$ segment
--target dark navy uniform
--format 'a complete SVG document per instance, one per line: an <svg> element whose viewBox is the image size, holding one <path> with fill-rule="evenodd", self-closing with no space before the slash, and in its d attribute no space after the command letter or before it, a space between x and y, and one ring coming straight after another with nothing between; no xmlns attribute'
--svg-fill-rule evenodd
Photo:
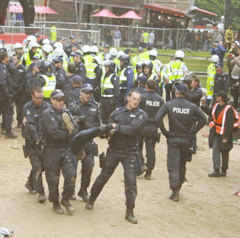
<svg viewBox="0 0 240 238"><path fill-rule="evenodd" d="M78 86L73 88L69 91L68 96L67 103L68 107L71 107L79 101L81 86Z"/></svg>
<svg viewBox="0 0 240 238"><path fill-rule="evenodd" d="M55 69L56 81L56 89L59 89L63 91L64 90L64 86L66 82L67 78L67 75L65 70L63 69L65 68L57 68Z"/></svg>
<svg viewBox="0 0 240 238"><path fill-rule="evenodd" d="M141 166L143 166L144 162L142 151L143 147L143 141L145 141L146 151L147 163L147 167L148 169L147 174L151 175L151 171L154 169L155 165L156 158L155 153L155 146L158 139L158 129L156 125L155 118L159 110L164 103L164 100L154 91L148 91L141 96L141 101L139 105L140 108L146 112L148 116L148 120L143 129L141 133L141 140L139 146L140 150L139 151Z"/></svg>
<svg viewBox="0 0 240 238"><path fill-rule="evenodd" d="M100 124L100 114L99 110L98 105L95 101L90 101L86 103L84 103L80 100L78 99L74 104L70 105L69 110L75 119L79 119L79 129L80 131L94 127L98 127ZM93 147L97 147L97 144L93 141L91 141L86 144L85 148L85 152L86 156L81 160L82 164L82 168L81 185L79 193L79 195L83 195L84 193L88 198L87 189L90 184L91 175L93 170L94 165L94 152ZM98 155L96 154L95 154L96 157Z"/></svg>
<svg viewBox="0 0 240 238"><path fill-rule="evenodd" d="M27 148L29 153L29 156L32 168L30 174L28 178L28 183L35 189L37 193L42 194L44 194L44 189L42 179L43 163L42 159L43 161L42 155L40 149L42 148L37 148L37 144L40 140L42 135L41 130L41 120L44 110L51 106L46 102L43 101L41 106L36 105L33 101L31 101L24 105L23 110L23 118L25 117L27 120L26 124L22 126L22 135L25 139Z"/></svg>
<svg viewBox="0 0 240 238"><path fill-rule="evenodd" d="M86 69L84 63L80 61L79 63L75 63L76 69L76 74L81 76L84 83L86 76Z"/></svg>
<svg viewBox="0 0 240 238"><path fill-rule="evenodd" d="M214 79L214 86L213 93L217 93L222 90L227 93L228 93L228 85L229 87L228 77L223 71L221 74L217 74L216 72Z"/></svg>
<svg viewBox="0 0 240 238"><path fill-rule="evenodd" d="M12 85L10 75L8 70L6 64L0 62L0 115L2 112L3 116L3 125L6 129L7 134L11 132L13 116L13 102Z"/></svg>
<svg viewBox="0 0 240 238"><path fill-rule="evenodd" d="M195 105L191 103L182 97L177 97L177 98L164 104L159 111L156 117L156 121L162 132L167 138L168 149L167 160L167 166L169 174L170 189L179 191L184 180L186 170L185 165L188 154L190 142L190 135L195 134L207 123L206 119L204 115L200 109ZM169 120L169 131L167 131L162 120L167 113ZM191 128L193 123L194 117L196 117L198 122L194 128Z"/></svg>
<svg viewBox="0 0 240 238"><path fill-rule="evenodd" d="M13 99L13 100L16 104L17 117L18 125L19 127L22 123L22 109L24 104L23 100L24 94L25 78L26 74L26 69L21 65L17 66L19 67L14 67L14 72L11 76L12 81Z"/></svg>
<svg viewBox="0 0 240 238"><path fill-rule="evenodd" d="M45 138L46 143L43 155L44 166L46 173L46 178L48 183L49 191L49 201L57 204L59 197L59 192L58 187L59 185L60 171L62 171L64 178L64 185L62 195L62 199L69 199L72 195L74 191L75 185L75 181L76 173L74 163L74 157L70 149L70 141L69 132L63 129L64 125L62 118L62 110L59 112L51 106L46 110L44 112L42 118L42 133L44 140Z"/></svg>
<svg viewBox="0 0 240 238"><path fill-rule="evenodd" d="M137 193L136 174L137 149L140 138L141 131L147 120L147 114L142 110L138 108L130 111L125 107L117 108L111 115L109 122L116 123L115 133L109 141L109 146L107 150L106 159L106 163L101 172L94 183L91 190L91 195L89 199L89 203L94 203L94 202L113 173L120 161L123 165L124 171L124 180L125 186L126 204L127 208L133 209L135 206L135 201Z"/></svg>
<svg viewBox="0 0 240 238"><path fill-rule="evenodd" d="M32 71L30 71L26 74L25 81L25 85L24 94L25 92L24 103L25 103L29 102L31 99L32 88L35 86L37 86L37 82L38 74L33 75Z"/></svg>

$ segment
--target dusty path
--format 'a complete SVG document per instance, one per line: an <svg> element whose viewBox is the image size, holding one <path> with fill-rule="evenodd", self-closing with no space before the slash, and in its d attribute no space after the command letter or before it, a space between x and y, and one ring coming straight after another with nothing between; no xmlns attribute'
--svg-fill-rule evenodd
<svg viewBox="0 0 240 238"><path fill-rule="evenodd" d="M239 156L240 146L236 144L230 155L230 168L226 178L208 178L207 174L212 171L211 152L208 148L207 143L201 135L209 133L207 126L198 134L198 146L201 148L194 157L192 162L187 164L187 178L194 186L183 186L180 195L180 203L175 203L168 199L170 192L168 184L168 175L166 169L166 143L165 138L161 137L161 142L157 146L157 162L151 181L147 181L141 176L138 180L138 194L136 205L135 214L139 221L137 225L130 224L124 219L125 211L125 202L123 178L123 170L120 164L114 174L105 187L96 202L93 210L89 211L84 208L85 204L79 199L71 203L76 210L73 216L55 214L51 210L52 206L48 201L44 204L38 204L36 196L28 194L24 186L30 167L29 160L24 158L22 150L17 148L23 144L23 139L9 140L0 137L0 227L9 227L13 229L16 238L52 238L105 237L131 237L146 238L150 237L185 238L202 238L206 237L215 238L235 238L240 237L239 218L240 198L231 194L240 187L240 160ZM92 183L100 172L98 160L96 157ZM104 140L97 139L100 152L106 149L108 143ZM80 188L78 178L76 191ZM21 134L15 128L16 133ZM47 187L45 182L46 192Z"/></svg>

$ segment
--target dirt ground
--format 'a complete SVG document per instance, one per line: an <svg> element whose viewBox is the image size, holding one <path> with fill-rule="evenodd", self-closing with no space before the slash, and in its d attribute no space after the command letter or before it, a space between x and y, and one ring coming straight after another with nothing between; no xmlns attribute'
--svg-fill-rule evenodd
<svg viewBox="0 0 240 238"><path fill-rule="evenodd" d="M209 133L207 125L198 133L198 144L199 148L191 163L187 163L187 178L192 185L184 185L180 193L180 200L177 204L168 198L171 192L169 188L166 164L166 141L163 136L160 143L156 146L157 159L151 182L146 180L142 176L138 178L138 194L134 211L138 221L137 225L131 224L124 219L125 213L125 201L122 166L120 164L114 174L102 191L92 211L86 210L84 202L79 198L71 203L75 209L74 215L58 215L52 212L52 204L47 201L43 204L38 204L36 195L30 195L24 186L30 170L29 159L24 158L21 147L24 142L20 135L16 140L7 140L0 136L0 227L8 227L14 230L14 238L45 238L110 237L135 237L192 238L201 238L205 237L216 238L222 237L227 238L239 237L239 219L240 197L234 196L233 192L240 188L239 175L240 162L239 157L240 145L235 145L230 154L230 168L225 178L210 178L206 175L212 171L211 150L208 149L207 138L202 136ZM98 158L96 158L92 180L92 184L100 171ZM100 152L105 151L107 144L106 140L97 139ZM76 188L77 192L80 184L79 179L80 171L79 167ZM19 129L13 128L14 133L20 134ZM47 194L48 191L44 175L44 182Z"/></svg>

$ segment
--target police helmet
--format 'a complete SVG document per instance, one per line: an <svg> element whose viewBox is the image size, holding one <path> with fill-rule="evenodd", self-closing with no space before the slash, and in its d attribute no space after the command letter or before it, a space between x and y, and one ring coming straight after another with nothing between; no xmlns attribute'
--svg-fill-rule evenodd
<svg viewBox="0 0 240 238"><path fill-rule="evenodd" d="M88 45L84 45L82 48L82 52L85 54L86 53L90 53L91 51L91 47Z"/></svg>
<svg viewBox="0 0 240 238"><path fill-rule="evenodd" d="M27 41L31 41L30 42L32 41L37 42L37 38L35 36L31 35L27 37Z"/></svg>
<svg viewBox="0 0 240 238"><path fill-rule="evenodd" d="M48 44L50 44L51 43L49 39L44 39L42 42L43 45Z"/></svg>
<svg viewBox="0 0 240 238"><path fill-rule="evenodd" d="M94 45L92 46L91 47L91 53L97 54L99 51L98 47Z"/></svg>
<svg viewBox="0 0 240 238"><path fill-rule="evenodd" d="M63 56L64 54L64 52L62 48L59 47L54 50L54 55L57 57Z"/></svg>
<svg viewBox="0 0 240 238"><path fill-rule="evenodd" d="M143 61L143 67L142 65L144 71L144 67L146 66L150 68L151 71L153 69L153 65L151 61L152 60L147 60Z"/></svg>
<svg viewBox="0 0 240 238"><path fill-rule="evenodd" d="M15 51L16 49L20 49L24 47L23 46L21 43L16 43L14 46Z"/></svg>
<svg viewBox="0 0 240 238"><path fill-rule="evenodd" d="M142 61L138 61L136 64L136 69L142 68L143 66L143 62Z"/></svg>
<svg viewBox="0 0 240 238"><path fill-rule="evenodd" d="M130 63L130 59L129 55L125 54L124 54L120 56L119 59L121 61L124 63L124 66L128 66Z"/></svg>
<svg viewBox="0 0 240 238"><path fill-rule="evenodd" d="M63 44L60 42L55 42L53 46L56 48L62 48L63 50Z"/></svg>
<svg viewBox="0 0 240 238"><path fill-rule="evenodd" d="M175 53L175 58L178 58L183 59L185 55L183 51L181 50L177 50Z"/></svg>
<svg viewBox="0 0 240 238"><path fill-rule="evenodd" d="M217 55L213 55L211 58L211 62L214 63L218 64L219 62L219 56Z"/></svg>
<svg viewBox="0 0 240 238"><path fill-rule="evenodd" d="M115 69L116 65L114 61L110 60L105 60L103 64L104 64L105 67L109 67L109 72L111 73L115 72Z"/></svg>
<svg viewBox="0 0 240 238"><path fill-rule="evenodd" d="M116 48L111 48L109 52L111 56L112 56L116 57L118 52Z"/></svg>
<svg viewBox="0 0 240 238"><path fill-rule="evenodd" d="M42 50L48 54L52 51L53 51L53 49L51 45L47 44L45 44L44 46L43 44Z"/></svg>
<svg viewBox="0 0 240 238"><path fill-rule="evenodd" d="M104 54L104 60L110 60L111 56L109 53L105 53L107 54Z"/></svg>
<svg viewBox="0 0 240 238"><path fill-rule="evenodd" d="M33 50L31 49L35 47L36 48L40 47L39 46L39 44L37 42L33 41L31 41L28 46L29 50Z"/></svg>
<svg viewBox="0 0 240 238"><path fill-rule="evenodd" d="M125 54L124 51L121 50L117 52L117 56L115 56L119 59L121 55Z"/></svg>
<svg viewBox="0 0 240 238"><path fill-rule="evenodd" d="M157 58L158 54L157 50L153 49L149 52L149 56L151 56Z"/></svg>
<svg viewBox="0 0 240 238"><path fill-rule="evenodd" d="M40 68L40 73L47 76L52 76L52 64L48 61L47 60L43 60L43 62L42 60L40 66L39 70Z"/></svg>

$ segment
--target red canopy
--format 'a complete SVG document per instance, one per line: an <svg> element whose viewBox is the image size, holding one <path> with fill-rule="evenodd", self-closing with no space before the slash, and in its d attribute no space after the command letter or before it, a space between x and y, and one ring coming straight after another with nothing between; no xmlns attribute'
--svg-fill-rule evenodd
<svg viewBox="0 0 240 238"><path fill-rule="evenodd" d="M50 8L51 7L45 6L36 6L35 4L34 9L35 7L35 13L38 14L59 14ZM10 4L10 12L15 13L23 13L23 10L21 5L16 5Z"/></svg>
<svg viewBox="0 0 240 238"><path fill-rule="evenodd" d="M102 10L92 15L91 17L104 17L113 18L117 18L119 17L107 9L102 9Z"/></svg>
<svg viewBox="0 0 240 238"><path fill-rule="evenodd" d="M128 11L128 12L120 16L119 17L119 18L128 19L140 20L143 18L134 11Z"/></svg>
<svg viewBox="0 0 240 238"><path fill-rule="evenodd" d="M151 9L165 13L171 14L179 17L185 17L185 11L178 9L165 6L158 4L150 4L146 5L143 5L147 8Z"/></svg>
<svg viewBox="0 0 240 238"><path fill-rule="evenodd" d="M194 11L196 11L209 15L211 15L217 17L218 17L218 14L205 10L198 8L194 9Z"/></svg>

